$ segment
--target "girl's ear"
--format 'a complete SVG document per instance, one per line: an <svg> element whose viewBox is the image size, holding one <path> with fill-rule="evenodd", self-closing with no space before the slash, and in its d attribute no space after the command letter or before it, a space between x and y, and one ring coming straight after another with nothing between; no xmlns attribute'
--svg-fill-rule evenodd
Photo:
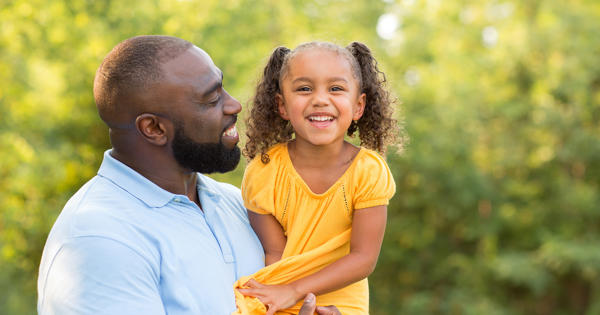
<svg viewBox="0 0 600 315"><path fill-rule="evenodd" d="M366 104L366 94L364 93L362 93L359 97L355 107L354 110L353 119L354 121L359 120L362 116L363 115Z"/></svg>
<svg viewBox="0 0 600 315"><path fill-rule="evenodd" d="M276 100L278 108L279 113L281 117L285 120L289 120L289 117L285 107L285 104L283 98L281 94L277 93L276 96Z"/></svg>

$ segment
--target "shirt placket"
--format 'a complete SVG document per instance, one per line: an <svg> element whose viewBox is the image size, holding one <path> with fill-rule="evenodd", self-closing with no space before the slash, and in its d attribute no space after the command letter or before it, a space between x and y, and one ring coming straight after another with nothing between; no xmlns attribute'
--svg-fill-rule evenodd
<svg viewBox="0 0 600 315"><path fill-rule="evenodd" d="M225 263L233 263L234 261L233 251L228 237L225 232L227 230L220 218L217 212L221 206L220 197L217 195L207 193L206 196L201 196L202 211L206 221L206 223L211 231L217 242L221 251L222 257Z"/></svg>

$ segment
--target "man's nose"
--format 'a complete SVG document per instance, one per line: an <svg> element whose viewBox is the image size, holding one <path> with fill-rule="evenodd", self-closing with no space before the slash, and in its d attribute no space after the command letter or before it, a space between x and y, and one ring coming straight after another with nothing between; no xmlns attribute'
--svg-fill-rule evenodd
<svg viewBox="0 0 600 315"><path fill-rule="evenodd" d="M224 114L229 115L233 115L237 114L241 111L242 107L240 103L233 97L228 93L224 91L226 99L224 105L223 110Z"/></svg>

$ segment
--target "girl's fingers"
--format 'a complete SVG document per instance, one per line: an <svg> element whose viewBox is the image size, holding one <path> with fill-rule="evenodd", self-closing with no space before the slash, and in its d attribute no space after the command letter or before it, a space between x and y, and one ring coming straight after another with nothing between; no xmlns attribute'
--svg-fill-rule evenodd
<svg viewBox="0 0 600 315"><path fill-rule="evenodd" d="M243 285L247 287L248 288L238 288L237 290L244 295L249 296L257 297L261 297L263 296L262 292L262 288L265 286L253 279L251 279L248 281Z"/></svg>
<svg viewBox="0 0 600 315"><path fill-rule="evenodd" d="M246 289L238 288L237 290L244 295L250 295L250 291L251 291L250 289Z"/></svg>
<svg viewBox="0 0 600 315"><path fill-rule="evenodd" d="M247 286L251 288L260 288L264 287L264 285L260 283L253 279L251 279L245 283L245 286Z"/></svg>
<svg viewBox="0 0 600 315"><path fill-rule="evenodd" d="M253 288L248 288L244 289L241 288L237 289L239 292L246 296L250 296L259 298L263 297L262 291L261 289Z"/></svg>

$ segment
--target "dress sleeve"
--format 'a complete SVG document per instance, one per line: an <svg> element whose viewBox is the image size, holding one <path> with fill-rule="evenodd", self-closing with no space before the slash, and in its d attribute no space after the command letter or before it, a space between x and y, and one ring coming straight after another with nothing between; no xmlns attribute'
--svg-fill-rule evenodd
<svg viewBox="0 0 600 315"><path fill-rule="evenodd" d="M355 179L354 190L355 191L353 201L354 209L360 209L383 205L387 205L395 192L395 184L394 179L385 160L377 153L369 150L363 159L359 160L357 165L358 175Z"/></svg>
<svg viewBox="0 0 600 315"><path fill-rule="evenodd" d="M267 180L270 178L269 171L269 164L263 164L259 157L252 160L246 167L241 186L242 197L244 202L244 206L250 211L261 214L273 214L274 206L273 196L269 196L269 192L272 192L272 189L268 189L271 181Z"/></svg>

